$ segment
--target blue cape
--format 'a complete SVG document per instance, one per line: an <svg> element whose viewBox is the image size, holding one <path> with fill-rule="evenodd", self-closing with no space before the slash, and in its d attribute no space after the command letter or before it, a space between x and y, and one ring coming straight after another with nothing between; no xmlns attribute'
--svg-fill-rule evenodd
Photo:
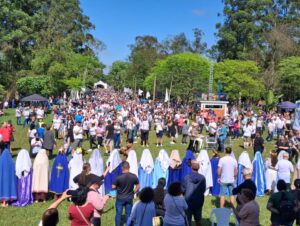
<svg viewBox="0 0 300 226"><path fill-rule="evenodd" d="M220 193L220 184L218 182L218 175L217 170L218 172L218 167L219 159L221 158L213 157L212 157L210 161L211 161L212 172L213 186L211 189L211 194L214 196L218 196Z"/></svg>
<svg viewBox="0 0 300 226"><path fill-rule="evenodd" d="M17 181L15 169L15 165L11 155L8 149L4 149L0 157L0 200L4 200L8 201L17 199Z"/></svg>
<svg viewBox="0 0 300 226"><path fill-rule="evenodd" d="M187 149L186 154L182 162L182 175L181 173L182 181L184 177L192 172L191 166L190 165L190 161L195 159L193 152L191 150L188 150Z"/></svg>
<svg viewBox="0 0 300 226"><path fill-rule="evenodd" d="M181 184L182 180L182 168L176 169L172 169L174 168L169 167L169 172L167 186L168 186L174 182L180 182Z"/></svg>
<svg viewBox="0 0 300 226"><path fill-rule="evenodd" d="M243 165L239 164L238 165L238 170L237 179L236 183L237 181L237 186L238 186L242 183L244 182L243 171L245 168Z"/></svg>
<svg viewBox="0 0 300 226"><path fill-rule="evenodd" d="M106 194L110 193L113 189L112 190L112 185L116 179L121 173L122 175L122 163L120 163L119 166L110 173L111 172L108 172L104 179L105 193Z"/></svg>
<svg viewBox="0 0 300 226"><path fill-rule="evenodd" d="M169 171L168 168L165 172L161 167L161 165L159 160L156 160L154 165L153 176L152 188L156 188L158 183L158 181L160 178L164 178L166 179L166 183L167 185Z"/></svg>
<svg viewBox="0 0 300 226"><path fill-rule="evenodd" d="M69 186L69 176L68 161L66 155L64 154L59 153L55 159L52 167L50 183L49 190L52 192L56 194L60 194L64 192Z"/></svg>
<svg viewBox="0 0 300 226"><path fill-rule="evenodd" d="M153 175L153 171L149 174L144 171L142 167L139 167L139 176L140 190L144 188L145 187L152 187Z"/></svg>
<svg viewBox="0 0 300 226"><path fill-rule="evenodd" d="M266 178L265 173L264 164L261 153L259 151L255 153L255 156L253 162L253 170L252 179L256 185L257 187L257 191L256 196L264 196L264 193L266 189Z"/></svg>

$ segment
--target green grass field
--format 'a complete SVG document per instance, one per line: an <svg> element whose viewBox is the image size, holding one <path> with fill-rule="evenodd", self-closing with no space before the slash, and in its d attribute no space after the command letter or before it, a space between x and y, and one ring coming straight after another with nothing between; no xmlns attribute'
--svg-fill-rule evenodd
<svg viewBox="0 0 300 226"><path fill-rule="evenodd" d="M22 208L11 207L3 208L0 207L0 226L34 226L38 225L44 210L49 206L52 201L51 199L45 203L38 203ZM21 126L17 126L15 134L14 133L15 140L12 145L14 160L21 148L29 149L29 145L27 135L28 128L23 129ZM209 219L210 213L213 208L218 207L219 203L217 197L207 196L205 199L205 204L203 208L203 225L207 226L211 225ZM270 214L266 207L268 196L256 199L260 206L260 222L262 226L270 225ZM102 225L114 225L115 210L114 209L114 201L112 198L106 206L104 213L102 216ZM60 220L58 225L63 226L71 225L68 219L67 209L70 203L65 200L59 207ZM164 144L163 148L168 151L168 153L175 149L179 150L182 158L184 156L187 145L181 145L179 141L178 143L170 146L168 137L164 137ZM154 159L157 157L158 153L161 148L155 146L155 135L153 130L150 134L150 143L149 148L151 151ZM243 149L241 146L243 142L241 138L237 140L233 140L231 144L237 158ZM0 122L11 119L15 125L16 121L14 115L14 110L5 110L6 115L4 117L0 117ZM269 151L274 147L274 143L266 143L266 151L264 153L264 158L268 155ZM135 144L134 148L137 153L139 159L143 150L140 144ZM50 123L52 119L52 115L49 115L45 120L46 123ZM85 141L83 146L87 151L89 142ZM88 153L83 157L88 160L90 153ZM253 153L251 149L250 154L250 158L253 159ZM62 141L59 139L58 146L62 145ZM107 159L104 155L104 161ZM179 136L178 140L182 138ZM53 161L51 160L51 166Z"/></svg>

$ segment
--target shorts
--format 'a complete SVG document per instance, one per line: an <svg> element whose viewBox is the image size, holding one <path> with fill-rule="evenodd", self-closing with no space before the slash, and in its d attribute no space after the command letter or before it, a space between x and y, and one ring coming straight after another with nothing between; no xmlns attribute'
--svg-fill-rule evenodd
<svg viewBox="0 0 300 226"><path fill-rule="evenodd" d="M232 183L221 183L220 190L220 196L231 196L233 195L232 191L234 187L234 184Z"/></svg>
<svg viewBox="0 0 300 226"><path fill-rule="evenodd" d="M162 130L160 131L157 133L156 134L157 139L158 138L162 138L163 136L163 131Z"/></svg>

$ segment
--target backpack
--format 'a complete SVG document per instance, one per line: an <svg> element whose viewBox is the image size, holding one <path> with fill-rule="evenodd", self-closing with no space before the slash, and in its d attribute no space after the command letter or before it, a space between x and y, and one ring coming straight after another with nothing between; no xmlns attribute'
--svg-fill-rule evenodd
<svg viewBox="0 0 300 226"><path fill-rule="evenodd" d="M280 223L284 224L289 223L294 221L296 217L295 209L296 205L295 206L294 200L289 200L285 192L282 192L281 198L279 204L279 211L280 217L282 222Z"/></svg>

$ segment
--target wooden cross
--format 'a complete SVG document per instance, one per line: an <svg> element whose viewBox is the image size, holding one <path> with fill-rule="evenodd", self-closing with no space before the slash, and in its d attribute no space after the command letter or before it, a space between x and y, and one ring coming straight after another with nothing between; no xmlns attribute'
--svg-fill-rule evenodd
<svg viewBox="0 0 300 226"><path fill-rule="evenodd" d="M60 175L60 171L64 170L63 169L63 166L59 163L56 168L57 170L57 177L61 176Z"/></svg>

